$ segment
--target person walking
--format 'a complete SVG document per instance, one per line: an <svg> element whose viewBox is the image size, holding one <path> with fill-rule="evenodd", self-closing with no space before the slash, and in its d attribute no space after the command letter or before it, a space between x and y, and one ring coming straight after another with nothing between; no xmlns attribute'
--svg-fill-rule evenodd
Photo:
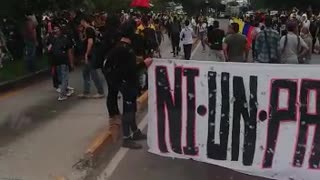
<svg viewBox="0 0 320 180"><path fill-rule="evenodd" d="M222 43L223 45L223 40L225 36L225 32L221 29L219 27L219 21L214 21L213 23L213 27L212 31L210 26L209 29L210 29L208 32L208 42L209 46L213 51L216 56L216 57L219 61L223 62L225 61L223 52Z"/></svg>
<svg viewBox="0 0 320 180"><path fill-rule="evenodd" d="M171 22L170 30L171 36L170 34L171 40L171 41L173 52L173 57L175 57L179 55L179 46L180 40L179 35L181 31L181 27L180 23L177 18L178 17L174 17L172 24Z"/></svg>
<svg viewBox="0 0 320 180"><path fill-rule="evenodd" d="M245 36L239 33L239 24L237 23L231 23L231 25L229 25L228 32L228 34L224 41L223 45L223 49L226 61L229 62L248 62L248 55L247 40Z"/></svg>
<svg viewBox="0 0 320 180"><path fill-rule="evenodd" d="M123 142L122 146L126 148L135 149L141 149L142 145L139 144L135 141L143 140L147 138L138 128L136 122L136 115L137 103L136 103L138 91L138 81L137 83L139 69L143 68L151 64L151 59L147 59L137 65L136 56L132 47L132 37L134 36L135 30L134 26L129 23L124 25L121 29L121 39L117 46L111 50L111 51L108 55L103 67L105 76L108 81L108 85L113 86L114 90L121 92L123 99L123 109L122 122L123 138Z"/></svg>
<svg viewBox="0 0 320 180"><path fill-rule="evenodd" d="M259 33L258 34L256 39L254 48L255 50L255 57L254 62L259 63L280 63L280 54L279 50L280 46L279 41L280 43L280 36L278 32L276 30L272 29L272 18L268 16L265 21L265 29Z"/></svg>
<svg viewBox="0 0 320 180"><path fill-rule="evenodd" d="M299 64L299 63L302 57L308 52L309 48L305 42L298 34L298 25L295 21L291 21L287 23L287 28L288 32L287 35L283 36L280 41L281 59L281 63L286 64Z"/></svg>
<svg viewBox="0 0 320 180"><path fill-rule="evenodd" d="M204 53L206 49L206 44L205 42L207 34L207 23L203 20L205 19L201 19L201 20L198 25L199 36L203 50Z"/></svg>
<svg viewBox="0 0 320 180"><path fill-rule="evenodd" d="M308 28L307 27L303 27L301 31L300 35L305 43L306 43L309 49L308 50L301 58L302 62L305 64L310 64L310 62L312 58L312 52L313 42L313 38Z"/></svg>
<svg viewBox="0 0 320 180"><path fill-rule="evenodd" d="M191 54L193 43L193 39L195 36L193 29L189 26L190 24L189 20L185 20L185 26L182 30L180 34L180 38L182 42L184 50L185 60L190 60L191 56Z"/></svg>
<svg viewBox="0 0 320 180"><path fill-rule="evenodd" d="M72 49L72 44L66 35L63 34L59 25L55 25L53 29L53 36L49 41L48 50L50 57L51 55L52 62L56 68L57 76L60 83L59 87L60 91L59 94L58 101L64 101L74 93L74 90L68 88L69 80L69 64L71 68L73 68Z"/></svg>
<svg viewBox="0 0 320 180"><path fill-rule="evenodd" d="M80 24L84 27L85 35L85 42L84 40L85 48L85 57L84 55L85 64L83 70L83 94L79 94L79 98L104 98L105 96L104 90L96 68L95 69L96 58L95 49L96 33L94 27L92 27L89 22L91 20L87 17L83 17L82 16ZM90 86L91 78L94 83L97 89L98 93L94 96L90 96Z"/></svg>

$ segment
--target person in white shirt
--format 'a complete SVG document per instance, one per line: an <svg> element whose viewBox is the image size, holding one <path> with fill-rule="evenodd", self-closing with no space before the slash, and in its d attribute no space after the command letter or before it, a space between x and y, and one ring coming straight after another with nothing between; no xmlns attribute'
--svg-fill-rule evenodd
<svg viewBox="0 0 320 180"><path fill-rule="evenodd" d="M193 38L195 37L193 29L189 27L190 23L189 20L186 20L185 22L185 26L182 30L180 34L180 38L183 45L185 58L186 60L190 60L191 56L192 47L193 43Z"/></svg>
<svg viewBox="0 0 320 180"><path fill-rule="evenodd" d="M305 42L298 34L298 25L294 22L289 22L287 25L288 34L282 37L280 41L281 59L281 63L286 64L299 64L301 58L308 52L309 48L308 46Z"/></svg>
<svg viewBox="0 0 320 180"><path fill-rule="evenodd" d="M310 28L310 24L311 24L310 20L308 20L307 14L303 14L302 17L302 27L304 27L308 29Z"/></svg>

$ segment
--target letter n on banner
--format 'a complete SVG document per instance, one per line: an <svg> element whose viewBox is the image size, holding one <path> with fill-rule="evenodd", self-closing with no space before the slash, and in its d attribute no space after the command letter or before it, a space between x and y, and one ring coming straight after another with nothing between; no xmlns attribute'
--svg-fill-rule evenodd
<svg viewBox="0 0 320 180"><path fill-rule="evenodd" d="M168 74L167 67L163 66L158 66L155 68L156 86L157 112L158 139L159 150L163 153L169 153L168 148L166 142L166 123L169 123L170 139L171 147L175 153L182 154L181 139L182 119L182 67L176 67L175 71L174 91L172 95L171 88L169 79ZM168 120L166 120L166 113L168 116Z"/></svg>

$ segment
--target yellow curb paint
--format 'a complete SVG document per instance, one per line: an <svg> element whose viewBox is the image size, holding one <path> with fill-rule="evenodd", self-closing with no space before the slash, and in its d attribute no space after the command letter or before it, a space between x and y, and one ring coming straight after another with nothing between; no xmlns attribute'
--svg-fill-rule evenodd
<svg viewBox="0 0 320 180"><path fill-rule="evenodd" d="M21 89L17 90L15 90L7 93L1 94L0 95L0 100L3 99L11 97L17 94L19 94L17 93L23 90Z"/></svg>
<svg viewBox="0 0 320 180"><path fill-rule="evenodd" d="M56 176L55 178L54 176L54 180L68 180L64 177L60 176Z"/></svg>
<svg viewBox="0 0 320 180"><path fill-rule="evenodd" d="M87 155L94 155L103 144L109 140L111 140L112 136L112 133L110 132L109 127L105 128L104 128L102 132L97 136L89 146L89 147L86 152Z"/></svg>

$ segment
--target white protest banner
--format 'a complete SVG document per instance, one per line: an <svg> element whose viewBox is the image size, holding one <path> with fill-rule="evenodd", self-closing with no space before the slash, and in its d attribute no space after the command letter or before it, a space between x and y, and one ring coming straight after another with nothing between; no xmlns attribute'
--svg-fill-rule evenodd
<svg viewBox="0 0 320 180"><path fill-rule="evenodd" d="M320 79L319 66L309 65L279 65L202 62L198 61L186 61L164 60L155 60L149 70L149 120L148 139L149 151L162 156L195 160L221 166L248 174L277 179L308 180L320 180L320 125Z"/></svg>

